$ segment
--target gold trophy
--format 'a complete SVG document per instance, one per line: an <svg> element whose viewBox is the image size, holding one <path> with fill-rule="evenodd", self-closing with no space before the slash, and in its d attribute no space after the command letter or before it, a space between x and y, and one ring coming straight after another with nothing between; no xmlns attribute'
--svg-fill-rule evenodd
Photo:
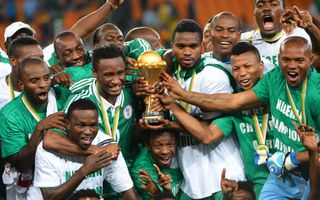
<svg viewBox="0 0 320 200"><path fill-rule="evenodd" d="M146 51L139 56L137 62L134 66L139 70L141 74L145 79L148 83L149 85L153 85L157 82L159 81L160 74L162 70L166 68L166 62L162 60L161 56L156 52L152 51ZM150 96L146 97L146 109L144 113L142 114L142 118L148 121L149 124L159 123L159 121L164 119L164 117L163 112L151 112L150 109L151 102L152 100Z"/></svg>

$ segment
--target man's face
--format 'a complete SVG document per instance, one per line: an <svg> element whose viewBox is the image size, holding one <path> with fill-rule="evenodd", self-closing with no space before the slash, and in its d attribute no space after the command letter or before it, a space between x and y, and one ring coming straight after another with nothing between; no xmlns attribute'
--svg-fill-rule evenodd
<svg viewBox="0 0 320 200"><path fill-rule="evenodd" d="M238 55L231 55L232 74L236 81L238 82L242 89L247 90L251 89L257 82L260 78L262 76L263 70L263 64L256 55L252 52L248 52Z"/></svg>
<svg viewBox="0 0 320 200"><path fill-rule="evenodd" d="M301 83L302 83L307 76L309 68L312 62L312 56L311 51L308 51L307 47L301 42L294 41L290 41L281 46L280 51L279 58L280 66L287 81L287 84L292 87L297 87Z"/></svg>
<svg viewBox="0 0 320 200"><path fill-rule="evenodd" d="M103 45L107 45L112 44L116 45L123 50L124 50L124 37L122 33L118 28L110 26L109 26L102 29L99 34L100 39L101 39L99 44L97 44L101 46Z"/></svg>
<svg viewBox="0 0 320 200"><path fill-rule="evenodd" d="M44 57L43 52L40 46L38 45L23 45L19 50L19 55L16 57L12 56L11 58L10 56L10 63L12 67L13 67L15 72L17 73L18 67L22 62L25 59L29 57L37 57L43 59Z"/></svg>
<svg viewBox="0 0 320 200"><path fill-rule="evenodd" d="M74 35L66 35L68 36L61 37L56 43L57 50L56 54L60 64L66 67L75 66L82 66L86 64L86 56L84 44L80 38Z"/></svg>
<svg viewBox="0 0 320 200"><path fill-rule="evenodd" d="M213 47L212 49L211 33L211 25L209 22L204 28L203 34L202 47L202 53L208 52L212 51Z"/></svg>
<svg viewBox="0 0 320 200"><path fill-rule="evenodd" d="M97 64L97 71L93 72L96 77L100 87L100 92L103 97L108 99L110 97L115 97L119 96L123 87L123 85L125 81L125 64L122 58L120 57L116 57L118 58L105 59L101 59Z"/></svg>
<svg viewBox="0 0 320 200"><path fill-rule="evenodd" d="M159 166L161 168L169 167L171 163L172 159L176 152L176 142L175 137L172 135L174 134L166 133L159 136L157 136L150 138L149 143L147 146L152 156L155 160L156 162Z"/></svg>
<svg viewBox="0 0 320 200"><path fill-rule="evenodd" d="M282 30L282 26L280 20L283 10L283 8L280 2L280 0L257 0L255 4L254 14L256 22L260 30L261 36L265 38L271 38L273 37Z"/></svg>
<svg viewBox="0 0 320 200"><path fill-rule="evenodd" d="M26 66L23 74L21 78L21 81L23 85L23 89L29 101L33 104L39 106L44 105L48 100L48 92L51 86L51 81L49 73L49 68L44 62L38 65L30 64Z"/></svg>
<svg viewBox="0 0 320 200"><path fill-rule="evenodd" d="M172 48L175 57L178 61L181 67L187 69L191 69L195 67L201 56L201 39L199 33L193 32L176 32L174 42Z"/></svg>
<svg viewBox="0 0 320 200"><path fill-rule="evenodd" d="M163 49L163 45L161 43L160 36L158 35L156 35L152 33L147 33L149 34L144 34L144 37L141 38L143 38L149 43L152 49L152 50L156 51L155 50Z"/></svg>
<svg viewBox="0 0 320 200"><path fill-rule="evenodd" d="M93 110L73 110L70 116L67 120L68 137L70 138L83 149L88 149L96 136L98 131L98 116L97 111Z"/></svg>
<svg viewBox="0 0 320 200"><path fill-rule="evenodd" d="M213 55L219 59L223 60L225 59L229 59L233 46L239 41L240 37L240 33L237 20L230 16L221 16L216 19L215 23L212 24L211 35L212 37Z"/></svg>

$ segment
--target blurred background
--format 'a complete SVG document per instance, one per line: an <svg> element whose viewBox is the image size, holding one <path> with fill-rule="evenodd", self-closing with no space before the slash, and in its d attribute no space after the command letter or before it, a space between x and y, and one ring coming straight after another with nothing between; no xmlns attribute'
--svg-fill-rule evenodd
<svg viewBox="0 0 320 200"><path fill-rule="evenodd" d="M196 20L203 28L210 17L222 11L229 11L234 13L241 19L242 31L246 31L252 29L255 25L253 14L254 0L126 0L125 3L118 8L107 21L114 23L121 29L124 35L133 27L140 26L147 26L155 28L160 34L163 41L167 48L170 41L173 28L178 21L183 18L191 18ZM52 42L54 35L62 30L69 28L79 19L83 16L93 11L103 4L106 0L0 0L0 45L3 49L4 40L3 35L6 26L15 21L23 21L30 24L37 32L36 37L39 40L43 47ZM320 0L286 0L286 6L291 6L296 5L302 9L307 9L314 13L319 15L320 9Z"/></svg>

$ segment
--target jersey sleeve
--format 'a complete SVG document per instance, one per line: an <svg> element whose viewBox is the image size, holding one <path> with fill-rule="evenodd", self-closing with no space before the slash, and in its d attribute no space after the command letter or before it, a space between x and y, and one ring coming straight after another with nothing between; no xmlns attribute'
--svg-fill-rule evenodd
<svg viewBox="0 0 320 200"><path fill-rule="evenodd" d="M43 188L47 188L59 186L61 184L60 181L59 176L60 178L59 169L57 168L59 161L59 157L58 159L55 155L44 150L42 145L42 141L38 146L36 153L35 160L35 168L33 184L36 187Z"/></svg>
<svg viewBox="0 0 320 200"><path fill-rule="evenodd" d="M272 80L272 76L274 72L274 70L278 68L278 67L264 75L264 77L258 81L258 82L252 89L253 91L261 102L265 103L269 103L269 92L270 86L268 84L273 82Z"/></svg>
<svg viewBox="0 0 320 200"><path fill-rule="evenodd" d="M135 39L125 43L125 55L128 57L135 58L133 59L137 60L141 53L145 52L146 51L151 51L152 49L150 45L146 40L140 38L136 38L138 39Z"/></svg>
<svg viewBox="0 0 320 200"><path fill-rule="evenodd" d="M220 128L226 138L230 136L232 134L234 126L233 122L233 118L232 116L229 116L225 117L219 118L215 120L210 124L214 124Z"/></svg>
<svg viewBox="0 0 320 200"><path fill-rule="evenodd" d="M0 117L0 126L1 134L2 146L1 144L2 152L2 157L4 158L12 155L17 153L27 144L28 138L26 138L26 135L21 127L19 127L20 123L17 119L18 118L8 118L3 115L1 112ZM29 133L30 135L33 133Z"/></svg>
<svg viewBox="0 0 320 200"><path fill-rule="evenodd" d="M130 177L125 161L122 155L122 153L120 153L117 160L112 163L111 165L104 168L104 172L105 180L111 185L112 189L118 193L120 193L128 190L133 187L133 183Z"/></svg>

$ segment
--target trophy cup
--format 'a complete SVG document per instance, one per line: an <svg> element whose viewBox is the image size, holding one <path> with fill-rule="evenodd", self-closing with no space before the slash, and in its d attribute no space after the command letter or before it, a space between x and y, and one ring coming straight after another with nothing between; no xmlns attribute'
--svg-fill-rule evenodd
<svg viewBox="0 0 320 200"><path fill-rule="evenodd" d="M148 83L149 85L153 85L157 82L159 81L160 74L162 70L166 67L166 62L162 60L161 56L157 53L153 51L146 51L139 56L135 65L135 67L139 70L141 74L145 79ZM164 119L164 117L163 112L152 112L150 111L150 107L152 100L150 96L146 97L146 109L144 113L142 115L142 119L147 120L149 124L159 123L159 121Z"/></svg>

